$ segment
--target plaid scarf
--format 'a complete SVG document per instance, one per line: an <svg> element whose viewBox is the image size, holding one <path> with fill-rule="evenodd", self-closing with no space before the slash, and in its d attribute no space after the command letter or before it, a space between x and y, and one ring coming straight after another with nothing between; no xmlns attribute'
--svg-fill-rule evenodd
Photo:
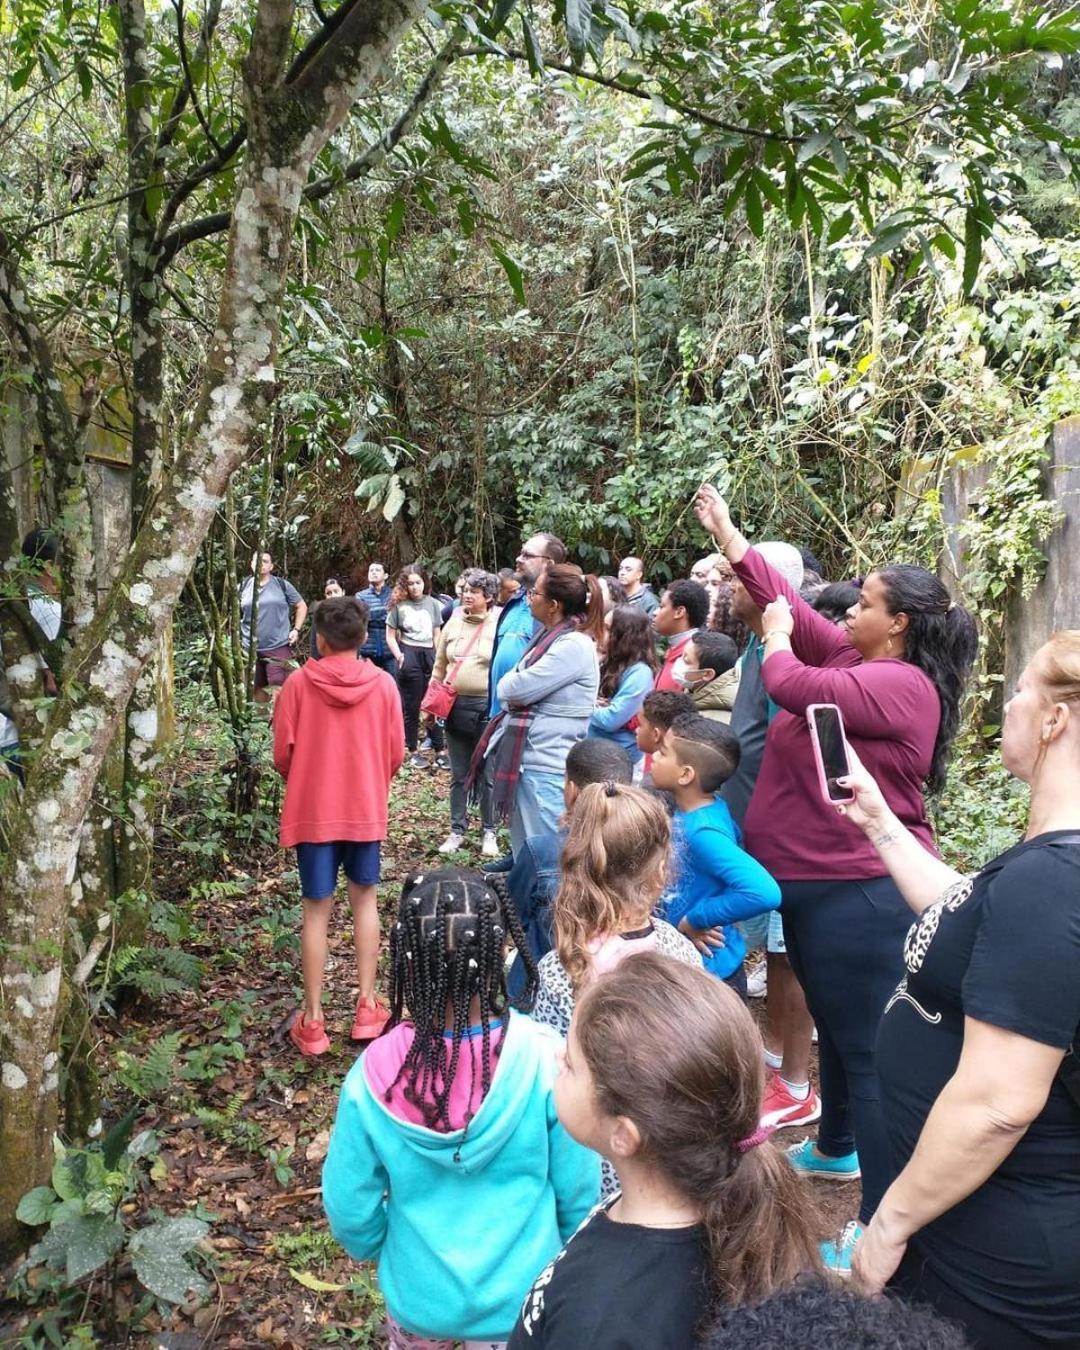
<svg viewBox="0 0 1080 1350"><path fill-rule="evenodd" d="M471 793L484 770L484 764L495 736L502 728L502 734L493 752L493 811L497 820L508 824L513 810L529 726L535 711L534 707L506 708L489 722L472 756L466 787ZM519 664L527 668L538 661L562 635L578 630L574 621L565 621L552 628L541 632L527 648Z"/></svg>

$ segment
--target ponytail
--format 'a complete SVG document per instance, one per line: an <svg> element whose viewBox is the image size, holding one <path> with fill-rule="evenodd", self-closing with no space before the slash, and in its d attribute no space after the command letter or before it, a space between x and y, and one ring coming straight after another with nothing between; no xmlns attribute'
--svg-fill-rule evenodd
<svg viewBox="0 0 1080 1350"><path fill-rule="evenodd" d="M812 1198L806 1185L771 1142L759 1142L758 1127L764 1076L761 1037L748 1010L730 989L706 972L655 953L634 954L587 989L578 1002L574 1022L576 1038L591 1075L599 1109L606 1115L629 1117L642 1140L638 1156L699 1208L706 1237L709 1316L725 1304L755 1302L794 1282L805 1271L820 1271Z"/></svg>
<svg viewBox="0 0 1080 1350"><path fill-rule="evenodd" d="M885 588L887 608L891 614L905 613L910 623L905 638L905 659L923 671L937 690L940 706L940 718L927 783L930 793L937 793L944 787L951 747L960 726L961 707L966 683L977 652L978 636L974 619L963 606L953 603L941 580L926 569L909 565L898 565L881 570L878 574Z"/></svg>
<svg viewBox="0 0 1080 1350"><path fill-rule="evenodd" d="M548 598L560 604L564 618L575 621L578 628L600 644L605 634L603 593L597 577L592 574L586 575L576 564L560 563L549 566L543 574L544 592Z"/></svg>
<svg viewBox="0 0 1080 1350"><path fill-rule="evenodd" d="M670 843L670 820L661 802L650 794L630 786L595 782L582 788L573 806L568 836L560 859L560 883L553 902L553 935L555 949L576 993L585 985L591 968L590 943L599 938L644 926L662 889L665 863Z"/></svg>
<svg viewBox="0 0 1080 1350"><path fill-rule="evenodd" d="M805 1272L818 1269L820 1258L817 1242L806 1218L807 1203L806 1186L777 1147L768 1140L731 1159L730 1170L704 1193L702 1220L706 1235L712 1306L735 1305L757 1300L776 1290L792 1285Z"/></svg>

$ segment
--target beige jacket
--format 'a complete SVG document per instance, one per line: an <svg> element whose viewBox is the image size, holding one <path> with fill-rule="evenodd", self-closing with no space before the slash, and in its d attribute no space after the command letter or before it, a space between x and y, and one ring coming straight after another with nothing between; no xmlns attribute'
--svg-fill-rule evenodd
<svg viewBox="0 0 1080 1350"><path fill-rule="evenodd" d="M458 608L442 628L432 675L436 679L445 680L454 663L463 656L469 643L476 635L477 624L484 624L481 633L453 679L453 687L461 697L487 697L489 673L499 609L492 606L485 616L467 616Z"/></svg>

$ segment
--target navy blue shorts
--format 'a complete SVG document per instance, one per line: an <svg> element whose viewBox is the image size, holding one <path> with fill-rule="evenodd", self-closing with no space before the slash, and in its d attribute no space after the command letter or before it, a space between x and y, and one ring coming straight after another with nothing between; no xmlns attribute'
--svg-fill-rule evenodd
<svg viewBox="0 0 1080 1350"><path fill-rule="evenodd" d="M336 887L339 870L343 867L348 880L359 886L375 885L380 879L380 841L366 842L299 843L296 848L302 896L308 899L322 899L332 897Z"/></svg>

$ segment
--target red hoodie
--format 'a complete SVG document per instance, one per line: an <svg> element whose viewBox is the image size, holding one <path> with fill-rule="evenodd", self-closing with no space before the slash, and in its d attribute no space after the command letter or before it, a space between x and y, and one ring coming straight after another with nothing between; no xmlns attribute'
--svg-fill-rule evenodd
<svg viewBox="0 0 1080 1350"><path fill-rule="evenodd" d="M274 764L287 782L278 839L283 848L302 843L384 840L387 834L389 786L405 756L403 717L396 684L390 675L348 651L306 662L282 687L274 711Z"/></svg>

